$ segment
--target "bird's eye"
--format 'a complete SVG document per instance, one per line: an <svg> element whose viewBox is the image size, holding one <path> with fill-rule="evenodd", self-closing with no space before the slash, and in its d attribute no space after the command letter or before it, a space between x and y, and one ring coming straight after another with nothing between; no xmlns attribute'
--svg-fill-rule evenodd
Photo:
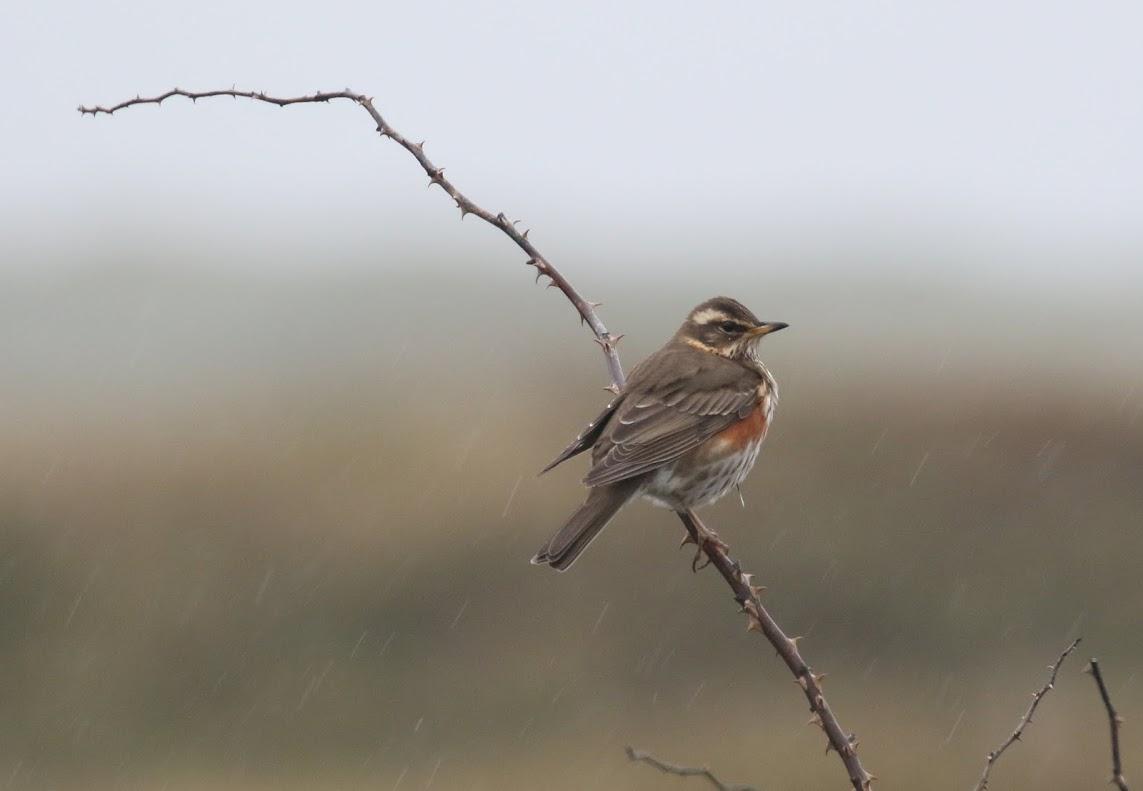
<svg viewBox="0 0 1143 791"><path fill-rule="evenodd" d="M722 321L719 326L720 330L728 334L736 332L739 328L739 326L736 322L730 321Z"/></svg>

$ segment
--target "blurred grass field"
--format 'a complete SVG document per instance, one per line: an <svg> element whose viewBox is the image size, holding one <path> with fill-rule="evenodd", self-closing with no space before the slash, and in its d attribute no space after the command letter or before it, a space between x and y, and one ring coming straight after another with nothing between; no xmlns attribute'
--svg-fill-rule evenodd
<svg viewBox="0 0 1143 791"><path fill-rule="evenodd" d="M0 465L0 635L5 788L274 789L278 788L645 789L697 786L626 762L625 743L767 789L840 789L843 777L773 650L745 630L722 583L709 571L692 576L675 519L644 504L628 508L566 576L529 566L528 557L581 498L579 463L538 479L535 474L599 408L605 376L597 350L557 292L537 289L515 258L405 244L378 266L365 246L327 249L323 271L275 265L284 250L236 244L227 251L124 242L113 248L62 243L36 253L0 294ZM783 388L778 418L740 506L730 498L708 512L735 555L769 587L768 604L816 669L827 671L830 700L885 789L970 788L988 751L1010 733L1049 664L1073 635L1086 638L1028 732L994 772L995 788L1101 788L1109 769L1104 716L1083 662L1098 654L1123 715L1127 777L1143 777L1143 753L1130 725L1142 712L1143 398L1138 291L1077 279L1067 286L923 276L869 264L870 249L824 278L811 262L729 261L700 280L685 259L661 261L656 288L623 270L577 277L575 262L562 264L625 340L627 366L662 343L691 304L723 291L793 328L760 349Z"/></svg>

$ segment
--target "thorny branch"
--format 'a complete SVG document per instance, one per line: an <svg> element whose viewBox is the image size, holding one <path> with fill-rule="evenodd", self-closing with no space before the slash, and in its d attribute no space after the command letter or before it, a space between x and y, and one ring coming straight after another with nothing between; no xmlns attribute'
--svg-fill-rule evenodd
<svg viewBox="0 0 1143 791"><path fill-rule="evenodd" d="M631 761L645 763L666 774L671 774L686 777L702 777L709 781L711 785L720 791L758 791L753 786L724 783L706 767L691 767L672 764L661 760L648 753L627 746L624 750Z"/></svg>
<svg viewBox="0 0 1143 791"><path fill-rule="evenodd" d="M444 168L436 166L424 153L424 141L412 142L389 125L375 108L372 98L349 90L321 92L290 98L273 97L261 91L244 91L235 89L193 92L175 88L165 93L147 98L137 96L112 106L81 106L77 108L81 114L95 116L101 114L111 115L118 111L137 105L152 104L160 105L169 98L184 97L193 100L225 96L250 99L283 107L295 104L324 103L339 99L352 101L366 110L376 124L376 131L383 137L388 137L405 149L417 160L429 178L429 187L436 183L453 199L463 218L470 213L502 231L529 256L527 265L535 267L537 280L543 276L549 277L550 284L560 289L578 312L582 321L589 326L605 356L613 388L622 387L624 377L616 348L623 336L610 334L594 310L598 305L580 295L571 284L538 250L528 239L528 230L520 232L514 222L503 213L494 214L478 206L457 189L444 174Z"/></svg>
<svg viewBox="0 0 1143 791"><path fill-rule="evenodd" d="M371 97L348 90L315 93L291 98L277 98L260 91L223 90L192 92L176 88L163 94L148 98L137 96L112 106L79 106L78 112L87 115L111 114L136 105L161 104L168 98L181 97L193 100L216 97L246 98L283 107L295 104L324 103L337 99L349 100L361 106L372 118L380 135L394 140L416 159L432 183L439 185L455 202L463 217L470 213L502 231L529 256L527 264L536 268L538 278L545 275L567 297L594 335L605 356L611 381L610 389L617 392L623 388L625 378L616 348L623 335L611 335L594 310L598 305L583 298L570 283L539 251L504 213L494 214L478 206L457 189L444 174L444 168L438 167L424 154L424 142L413 143L395 130L378 112ZM748 616L748 629L761 632L769 641L790 670L806 696L812 715L811 722L822 728L828 740L827 753L832 750L838 753L855 791L867 791L875 777L863 768L857 756L857 738L843 730L823 694L821 684L825 674L814 674L797 649L798 638L788 638L762 604L760 598L761 588L751 585L751 575L744 573L738 563L729 557L724 544L711 539L712 534L693 511L677 513L688 533L687 541L696 543L730 586L741 609Z"/></svg>
<svg viewBox="0 0 1143 791"><path fill-rule="evenodd" d="M1110 782L1115 784L1119 791L1129 791L1122 769L1119 736L1119 730L1124 720L1115 710L1101 672L1098 659L1092 658L1086 670L1094 677L1109 720L1113 775Z"/></svg>
<svg viewBox="0 0 1143 791"><path fill-rule="evenodd" d="M983 772L976 786L974 791L985 791L988 787L991 770L998 759L1012 744L1022 739L1024 730L1032 721L1032 717L1044 696L1053 689L1060 667L1071 652L1078 646L1082 638L1076 638L1062 652L1054 664L1049 666L1050 675L1046 683L1032 695L1032 701L1028 709L1021 718L1012 734L996 749L988 754Z"/></svg>
<svg viewBox="0 0 1143 791"><path fill-rule="evenodd" d="M862 791L869 788L876 777L863 768L857 755L858 741L855 734L844 732L821 690L826 673L815 674L797 650L800 637L788 637L763 605L760 597L766 588L752 584L752 575L742 571L739 563L731 559L721 543L710 539L711 534L693 510L677 513L689 533L684 542L697 544L734 592L734 597L747 617L747 630L761 632L771 644L790 670L806 698L812 713L809 723L816 725L824 731L828 740L826 752L836 751L843 763L855 791Z"/></svg>

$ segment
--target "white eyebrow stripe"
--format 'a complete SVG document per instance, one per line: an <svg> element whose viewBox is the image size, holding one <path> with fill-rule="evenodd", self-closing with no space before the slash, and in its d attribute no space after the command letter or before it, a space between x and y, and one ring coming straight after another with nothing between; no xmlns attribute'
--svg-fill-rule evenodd
<svg viewBox="0 0 1143 791"><path fill-rule="evenodd" d="M720 309L712 308L707 308L693 314L691 318L694 323L701 324L709 324L718 321L725 321L736 320L731 316Z"/></svg>

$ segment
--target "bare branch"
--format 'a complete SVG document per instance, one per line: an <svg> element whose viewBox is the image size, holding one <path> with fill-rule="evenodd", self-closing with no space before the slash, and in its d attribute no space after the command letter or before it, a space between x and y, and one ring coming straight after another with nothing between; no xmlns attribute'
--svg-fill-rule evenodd
<svg viewBox="0 0 1143 791"><path fill-rule="evenodd" d="M857 755L858 740L855 735L844 731L824 696L821 684L826 674L815 674L799 653L798 646L799 637L790 638L786 635L763 605L760 598L763 588L752 584L752 575L743 572L738 562L731 559L727 553L728 548L705 526L694 511L676 512L689 534L683 542L697 544L708 560L718 571L733 591L735 600L747 617L747 630L761 632L775 649L790 670L806 698L813 716L811 722L823 730L828 740L827 752L836 751L844 765L854 791L866 791L877 777L864 769Z"/></svg>
<svg viewBox="0 0 1143 791"><path fill-rule="evenodd" d="M111 114L135 105L160 104L168 98L183 97L193 100L225 96L250 99L283 107L294 104L328 102L335 99L345 99L357 103L369 113L381 135L392 139L408 151L419 163L432 183L438 184L455 202L462 215L473 214L502 231L529 256L527 264L536 268L538 277L545 276L563 292L593 333L606 358L611 383L608 389L618 393L624 385L625 379L616 348L620 337L609 333L594 310L597 305L583 298L568 281L535 247L504 213L494 214L478 206L460 192L444 174L444 169L437 166L425 155L423 143L412 143L383 119L369 97L349 90L317 93L291 98L276 98L259 91L219 90L196 93L177 89L149 98L137 97L112 106L80 106L79 113L88 115ZM735 599L748 617L748 629L762 632L788 667L805 694L816 723L822 728L828 739L827 753L832 749L839 754L855 791L867 791L875 777L863 768L857 756L857 738L842 729L820 689L824 674L815 675L797 650L797 638L788 638L760 602L760 589L751 585L751 575L743 573L738 563L727 556L727 549L702 523L693 511L677 513L688 532L688 542L696 543L732 589Z"/></svg>
<svg viewBox="0 0 1143 791"><path fill-rule="evenodd" d="M976 786L974 791L985 791L988 787L989 778L993 766L1003 753L1015 742L1021 740L1025 728L1032 722L1032 718L1043 697L1053 689L1061 665L1071 652L1078 646L1082 638L1076 638L1063 651L1053 665L1049 665L1050 676L1045 684L1033 694L1030 706L1021 718L1012 734L996 749L988 754L983 772Z"/></svg>
<svg viewBox="0 0 1143 791"><path fill-rule="evenodd" d="M664 773L688 777L702 777L708 780L712 786L720 791L758 791L753 786L728 784L723 782L706 767L690 767L677 765L663 761L648 753L626 746L625 751L630 761L646 763Z"/></svg>
<svg viewBox="0 0 1143 791"><path fill-rule="evenodd" d="M1089 663L1087 670L1094 678L1109 720L1113 775L1110 781L1121 791L1129 791L1122 769L1119 736L1119 730L1124 720L1115 710L1101 672L1098 660L1094 658Z"/></svg>
<svg viewBox="0 0 1143 791"><path fill-rule="evenodd" d="M175 97L183 97L193 100L221 97L245 98L284 107L296 104L326 103L339 99L352 101L366 110L372 118L380 135L391 139L408 151L418 162L430 180L430 185L437 184L452 198L461 213L461 217L471 214L502 231L529 256L527 264L536 268L537 278L547 275L552 285L560 289L592 331L605 356L612 385L620 389L624 382L624 375L616 349L617 337L610 334L595 310L595 304L581 296L564 276L538 250L504 213L495 214L480 207L458 190L444 174L444 168L437 166L424 154L424 142L412 142L389 125L375 108L371 97L349 90L321 92L290 98L273 97L261 91L246 91L234 89L193 92L176 88L156 96L147 98L138 96L111 106L81 106L77 108L81 114L94 116L102 114L110 115L133 106L149 104L161 105L165 100Z"/></svg>

